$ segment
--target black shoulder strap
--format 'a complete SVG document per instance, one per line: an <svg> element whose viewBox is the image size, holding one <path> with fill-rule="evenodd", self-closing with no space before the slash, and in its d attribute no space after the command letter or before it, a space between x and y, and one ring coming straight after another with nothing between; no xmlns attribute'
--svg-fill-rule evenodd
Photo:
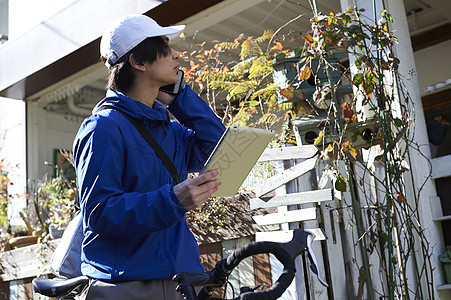
<svg viewBox="0 0 451 300"><path fill-rule="evenodd" d="M171 175L173 179L176 184L180 183L179 175L173 163L166 153L147 129L143 121L139 119L132 117L118 109L112 106L108 105L102 105L95 111L98 112L105 109L112 109L117 111L120 113L130 121L153 149L159 158L167 169Z"/></svg>

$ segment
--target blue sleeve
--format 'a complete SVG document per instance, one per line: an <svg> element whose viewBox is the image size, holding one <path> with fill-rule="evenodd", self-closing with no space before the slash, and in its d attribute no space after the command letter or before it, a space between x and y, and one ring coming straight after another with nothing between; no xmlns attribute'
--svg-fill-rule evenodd
<svg viewBox="0 0 451 300"><path fill-rule="evenodd" d="M174 117L183 125L189 129L186 134L185 138L189 145L187 153L187 158L188 172L195 172L200 171L205 162L208 158L225 130L225 128L221 121L204 100L197 95L188 85L184 85L180 93L168 108Z"/></svg>
<svg viewBox="0 0 451 300"><path fill-rule="evenodd" d="M92 230L94 234L100 234L108 236L126 236L132 232L147 233L168 228L183 219L186 211L177 199L170 183L154 189L150 186L147 191L124 191L122 183L122 177L124 173L124 165L125 149L119 126L105 118L99 118L103 120L89 120L82 125L74 142L74 160L76 168L79 197L85 223L88 228Z"/></svg>

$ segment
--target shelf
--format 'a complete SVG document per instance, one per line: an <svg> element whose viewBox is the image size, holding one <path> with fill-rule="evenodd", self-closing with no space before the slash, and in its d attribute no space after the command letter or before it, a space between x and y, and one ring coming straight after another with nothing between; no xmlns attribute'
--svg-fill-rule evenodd
<svg viewBox="0 0 451 300"><path fill-rule="evenodd" d="M448 215L446 216L435 218L432 220L440 222L443 221L451 220L451 215Z"/></svg>
<svg viewBox="0 0 451 300"><path fill-rule="evenodd" d="M437 286L437 290L451 290L451 284L447 284L443 285Z"/></svg>
<svg viewBox="0 0 451 300"><path fill-rule="evenodd" d="M431 158L432 170L432 179L436 179L451 176L451 155L447 155L447 156L440 157L432 159Z"/></svg>
<svg viewBox="0 0 451 300"><path fill-rule="evenodd" d="M446 221L451 220L451 215L446 215L444 216L443 214L441 202L439 197L435 196L436 197L429 197L429 202L433 218L433 221L438 222Z"/></svg>

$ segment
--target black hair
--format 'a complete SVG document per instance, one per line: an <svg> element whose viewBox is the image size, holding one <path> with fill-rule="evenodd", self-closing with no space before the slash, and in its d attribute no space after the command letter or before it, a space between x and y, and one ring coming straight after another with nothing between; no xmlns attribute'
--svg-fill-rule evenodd
<svg viewBox="0 0 451 300"><path fill-rule="evenodd" d="M136 63L141 64L147 62L151 64L158 58L168 56L171 52L171 50L166 39L159 36L145 39L122 57L113 65L109 69L108 81L106 87L108 89L123 92L129 90L132 86L134 82L134 77L129 60L130 55L133 54L133 57ZM101 57L101 61L105 62L105 58Z"/></svg>

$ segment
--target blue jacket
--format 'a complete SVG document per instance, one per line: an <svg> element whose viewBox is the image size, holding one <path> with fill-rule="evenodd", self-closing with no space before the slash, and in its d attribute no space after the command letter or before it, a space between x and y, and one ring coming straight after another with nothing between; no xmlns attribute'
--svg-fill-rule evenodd
<svg viewBox="0 0 451 300"><path fill-rule="evenodd" d="M132 124L118 112L110 109L95 113L83 122L75 139L73 149L85 235L82 248L82 273L93 278L114 282L132 280L157 279L166 279L182 271L197 272L203 271L197 243L186 222L185 215L186 211L175 196L173 189L174 183L170 174L151 148ZM168 109L179 122L171 121L166 108L156 101L151 108L118 92L108 91L106 97L94 109L105 103L114 106L133 117L144 119L147 127L160 145L172 160L182 181L187 178L187 173L199 171L220 138L225 128L217 117L204 101L186 85Z"/></svg>

